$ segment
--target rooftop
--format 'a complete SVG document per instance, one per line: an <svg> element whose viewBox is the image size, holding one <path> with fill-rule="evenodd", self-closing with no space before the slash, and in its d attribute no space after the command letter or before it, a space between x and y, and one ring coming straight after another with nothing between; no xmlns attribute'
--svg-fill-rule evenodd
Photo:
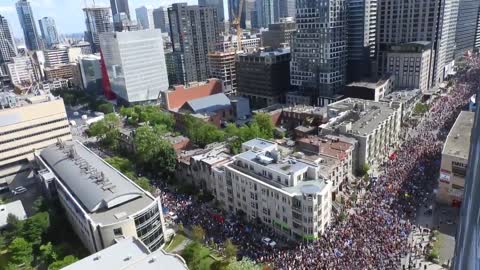
<svg viewBox="0 0 480 270"><path fill-rule="evenodd" d="M12 92L0 92L0 110L5 109L11 109L24 106L57 100L61 99L60 97L56 97L52 95L48 94L36 95L18 95Z"/></svg>
<svg viewBox="0 0 480 270"><path fill-rule="evenodd" d="M469 153L470 143L470 139L472 131L475 113L467 111L461 111L454 124L446 140L442 154L444 154L464 159L468 159Z"/></svg>
<svg viewBox="0 0 480 270"><path fill-rule="evenodd" d="M413 42L406 43L400 44L398 44L390 46L390 52L404 52L408 53L413 52L422 52L426 50L430 50L431 48L431 42L427 41L415 41Z"/></svg>
<svg viewBox="0 0 480 270"><path fill-rule="evenodd" d="M268 140L263 139L259 138L254 138L256 139L253 139L243 143L242 146L243 149L250 149L258 151L259 150L263 151L265 150L272 149L276 144Z"/></svg>
<svg viewBox="0 0 480 270"><path fill-rule="evenodd" d="M421 93L420 89L414 89L412 90L405 90L395 91L390 93L382 98L381 101L386 101L403 102L411 100L411 99L421 95Z"/></svg>
<svg viewBox="0 0 480 270"><path fill-rule="evenodd" d="M25 220L27 217L25 210L21 201L17 200L12 202L5 204L0 205L0 228L2 228L8 224L7 220L8 214L12 214L18 218L18 220Z"/></svg>
<svg viewBox="0 0 480 270"><path fill-rule="evenodd" d="M323 180L311 180L307 181L301 181L295 186L281 188L286 192L296 196L299 196L303 194L311 194L322 193L327 191L327 183Z"/></svg>
<svg viewBox="0 0 480 270"><path fill-rule="evenodd" d="M277 48L279 49L271 50L267 50L257 51L249 53L245 53L239 55L242 57L248 56L259 57L272 57L279 56L287 54L290 54L290 48Z"/></svg>
<svg viewBox="0 0 480 270"><path fill-rule="evenodd" d="M119 242L109 247L80 260L62 269L63 270L105 269L126 270L155 270L159 269L178 270L186 270L187 268L184 261L177 255L169 254L160 249L154 252L150 252L144 245L142 242L135 238L130 237Z"/></svg>
<svg viewBox="0 0 480 270"><path fill-rule="evenodd" d="M55 174L58 179L69 191L77 200L84 210L91 215L92 219L98 223L107 224L119 221L125 219L143 209L153 202L153 197L99 157L78 141L60 142L50 146L40 152L40 156Z"/></svg>
<svg viewBox="0 0 480 270"><path fill-rule="evenodd" d="M375 89L375 88L383 85L391 79L387 76L380 78L379 80L369 79L366 80L353 82L345 86L350 87L362 87L371 89Z"/></svg>
<svg viewBox="0 0 480 270"><path fill-rule="evenodd" d="M339 137L326 135L322 137L316 136L309 136L305 138L298 139L297 142L308 144L317 147L318 152L314 153L315 154L323 155L336 158L342 160L346 157L346 152L351 149L353 145L344 141L341 141ZM307 149L302 148L303 151Z"/></svg>
<svg viewBox="0 0 480 270"><path fill-rule="evenodd" d="M226 108L230 107L231 105L230 99L223 93L218 93L220 94L216 94L195 99L187 101L185 105L189 106L193 113L208 113L217 111Z"/></svg>
<svg viewBox="0 0 480 270"><path fill-rule="evenodd" d="M270 152L262 152L249 150L244 152L237 155L236 158L251 161L263 166L271 170L280 174L287 175L295 174L297 172L305 170L312 165L302 161L289 157L276 161Z"/></svg>

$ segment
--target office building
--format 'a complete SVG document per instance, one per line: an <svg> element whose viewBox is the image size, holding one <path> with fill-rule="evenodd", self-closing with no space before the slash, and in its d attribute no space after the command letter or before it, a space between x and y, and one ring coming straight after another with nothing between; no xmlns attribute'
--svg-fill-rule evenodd
<svg viewBox="0 0 480 270"><path fill-rule="evenodd" d="M314 162L282 155L277 144L260 139L253 139L242 144L242 153L232 157L232 161L222 166L212 168L212 176L210 181L215 181L214 195L225 210L237 214L243 213L248 220L259 220L278 234L293 240L314 240L319 238L330 223L332 202L331 195L332 185L330 179L324 179L320 173L320 165Z"/></svg>
<svg viewBox="0 0 480 270"><path fill-rule="evenodd" d="M119 240L130 237L138 237L150 251L154 251L162 247L165 241L164 237L165 227L160 199L144 190L127 177L106 162L78 141L60 141L34 154L38 168L38 176L48 195L57 196L73 229L86 248L93 254L115 244Z"/></svg>
<svg viewBox="0 0 480 270"><path fill-rule="evenodd" d="M41 45L33 13L30 4L27 0L20 0L16 2L16 8L20 23L21 27L22 27L25 41L25 45L28 50L37 50L41 49Z"/></svg>
<svg viewBox="0 0 480 270"><path fill-rule="evenodd" d="M275 50L241 54L238 57L236 68L237 76L237 94L249 98L251 106L256 109L269 106L275 103L282 103L285 99L285 93L289 90L290 66L290 48L284 48Z"/></svg>
<svg viewBox="0 0 480 270"><path fill-rule="evenodd" d="M307 96L311 97L314 104L318 106L323 106L336 99L337 93L344 87L346 79L347 47L347 4L346 0L336 0L332 1L322 0L316 1L302 1L297 3L297 14L296 18L297 30L293 39L292 50L291 73L291 84L296 87ZM312 18L320 18L314 22L312 25Z"/></svg>
<svg viewBox="0 0 480 270"><path fill-rule="evenodd" d="M137 21L141 29L153 29L155 28L154 23L154 18L153 13L154 9L143 6L136 9L135 9Z"/></svg>
<svg viewBox="0 0 480 270"><path fill-rule="evenodd" d="M261 39L259 35L251 34L246 34L246 33L242 35L240 43L242 51L247 52L251 52L256 50L260 47ZM238 39L236 35L223 35L223 41L217 43L216 49L217 51L226 52L239 50L238 45ZM219 39L222 40L222 38Z"/></svg>
<svg viewBox="0 0 480 270"><path fill-rule="evenodd" d="M393 91L393 75L391 76L385 76L377 80L372 78L373 79L366 79L352 82L346 85L344 89L341 93L346 97L359 98L368 100L379 101L383 98L388 94Z"/></svg>
<svg viewBox="0 0 480 270"><path fill-rule="evenodd" d="M394 79L393 78L394 89L419 89L424 92L430 89L432 80L433 72L431 62L432 57L431 44L430 42L413 42L409 43L397 45L392 45L386 54L388 62L387 69L387 73L393 75Z"/></svg>
<svg viewBox="0 0 480 270"><path fill-rule="evenodd" d="M296 2L292 0L276 0L272 3L274 3L274 22L278 22L283 18L291 17L295 17L296 15Z"/></svg>
<svg viewBox="0 0 480 270"><path fill-rule="evenodd" d="M57 65L66 64L70 62L69 55L69 49L67 48L58 48L60 49L43 50L43 56L45 60L45 66L49 67L53 67ZM82 50L78 48L79 52Z"/></svg>
<svg viewBox="0 0 480 270"><path fill-rule="evenodd" d="M452 74L454 71L455 48L456 46L455 40L457 35L456 30L457 20L459 4L459 0L445 0L442 6L443 10L443 17L441 23L441 30L438 47L438 52L436 62L436 66L434 72L435 78L434 76L435 83L440 83L447 79L448 75Z"/></svg>
<svg viewBox="0 0 480 270"><path fill-rule="evenodd" d="M89 42L81 41L77 43L76 43L71 46L73 48L80 48L81 52L81 54L86 55L92 54L92 50L91 46Z"/></svg>
<svg viewBox="0 0 480 270"><path fill-rule="evenodd" d="M181 56L176 58L177 60L182 59L183 63L178 65L183 67L185 75L185 81L182 83L187 83L195 81L203 81L208 79L208 60L207 56L209 52L214 52L216 44L220 41L220 25L218 20L216 8L211 7L189 6L185 3L175 3L168 9L171 32L170 34L172 42L173 51Z"/></svg>
<svg viewBox="0 0 480 270"><path fill-rule="evenodd" d="M97 93L101 94L102 90L102 77L101 66L100 61L101 63L101 57L97 55L85 55L78 58L79 65L81 77L81 84L83 89L91 93Z"/></svg>
<svg viewBox="0 0 480 270"><path fill-rule="evenodd" d="M273 23L268 25L268 30L262 32L261 41L262 39L262 46L265 47L279 48L284 47L291 47L293 34L296 30L296 23L292 20L282 20L277 23Z"/></svg>
<svg viewBox="0 0 480 270"><path fill-rule="evenodd" d="M467 173L467 168L472 129L475 115L475 112L461 111L448 135L442 151L442 156L440 169L440 173L438 181L438 190L436 194L436 198L437 202L454 207L460 207L463 200L465 181L465 177Z"/></svg>
<svg viewBox="0 0 480 270"><path fill-rule="evenodd" d="M65 267L61 270L105 269L130 270L147 270L158 269L181 270L187 270L188 268L184 259L180 256L175 254L167 253L161 249L151 252L139 239L132 237L128 237L128 238L120 240L115 244Z"/></svg>
<svg viewBox="0 0 480 270"><path fill-rule="evenodd" d="M131 19L129 7L128 0L110 0L110 5L112 13L112 16L114 24L114 30L117 31L123 31L124 29L124 21L131 21Z"/></svg>
<svg viewBox="0 0 480 270"><path fill-rule="evenodd" d="M393 107L389 103L350 98L345 99L332 103L327 106L327 114L329 119L327 123L320 125L319 135L334 135L339 134L356 139L358 143L357 157L353 157L356 161L356 169L360 168L366 164L371 165L381 162L390 155L390 152L397 143L400 130L401 120L401 113L400 108Z"/></svg>
<svg viewBox="0 0 480 270"><path fill-rule="evenodd" d="M480 106L477 106L470 138L470 145L464 187L463 199L460 212L460 221L457 227L455 239L455 249L453 259L452 269L456 270L473 269L478 269L480 266L480 262L478 254L478 246L477 244L480 239L478 232L480 229L480 221L478 218L480 214L480 182L477 180L480 179ZM477 103L480 102L478 88L477 90Z"/></svg>
<svg viewBox="0 0 480 270"><path fill-rule="evenodd" d="M70 79L74 78L74 74L77 72L78 68L78 63L69 63L65 64L61 64L50 67L46 67L44 70L45 77L47 80L64 79Z"/></svg>
<svg viewBox="0 0 480 270"><path fill-rule="evenodd" d="M455 36L455 57L457 58L462 56L468 50L480 47L480 2L475 0L458 0L458 13L456 25Z"/></svg>
<svg viewBox="0 0 480 270"><path fill-rule="evenodd" d="M347 81L351 82L364 79L372 75L371 68L371 62L375 56L377 20L377 0L348 0L348 32L348 44Z"/></svg>
<svg viewBox="0 0 480 270"><path fill-rule="evenodd" d="M223 0L199 0L198 3L199 6L209 7L213 7L216 8L217 12L217 17L220 23L222 23L225 21L224 12L224 5Z"/></svg>
<svg viewBox="0 0 480 270"><path fill-rule="evenodd" d="M157 101L160 91L164 91L168 89L169 85L165 60L162 35L160 29L151 29L138 31L126 32L105 33L101 35L100 40L101 47L110 83L113 91L117 96L117 101L121 103L136 103L150 101Z"/></svg>
<svg viewBox="0 0 480 270"><path fill-rule="evenodd" d="M14 37L9 24L6 18L0 15L0 65L11 60L11 58L16 56L17 52L17 50L15 42Z"/></svg>
<svg viewBox="0 0 480 270"><path fill-rule="evenodd" d="M100 51L100 44L99 37L101 33L113 32L113 28L111 20L111 12L110 8L106 7L94 7L90 8L84 8L86 28L85 37L86 41L90 43L92 52L96 53Z"/></svg>
<svg viewBox="0 0 480 270"><path fill-rule="evenodd" d="M155 29L159 29L163 32L161 33L165 33L169 34L169 28L168 9L166 8L160 7L158 8L153 10L153 14L154 26Z"/></svg>
<svg viewBox="0 0 480 270"><path fill-rule="evenodd" d="M228 95L232 94L233 96L236 92L237 87L236 68L236 52L215 52L208 54L209 74L211 78L217 78L221 80L223 84L223 91Z"/></svg>
<svg viewBox="0 0 480 270"><path fill-rule="evenodd" d="M0 178L8 175L12 175L20 171L30 168L29 161L33 160L35 150L42 149L54 143L59 139L64 140L71 140L72 138L63 100L50 95L38 96L19 96L9 93L0 93Z"/></svg>
<svg viewBox="0 0 480 270"><path fill-rule="evenodd" d="M442 11L442 1L423 0L414 2L399 0L378 1L377 38L377 50L378 54L377 61L378 76L387 73L388 64L386 55L391 45L420 41L426 41L430 42L432 54L432 58L430 61L432 71L436 66L436 56L438 52L440 42ZM435 77L431 77L432 83Z"/></svg>
<svg viewBox="0 0 480 270"><path fill-rule="evenodd" d="M259 28L263 28L267 27L275 22L274 11L274 6L275 8L274 2L276 1L272 0L260 0L256 1L257 23L256 27ZM263 35L264 31L262 34Z"/></svg>
<svg viewBox="0 0 480 270"><path fill-rule="evenodd" d="M59 39L57 30L55 22L53 18L51 17L43 17L43 18L39 20L39 25L43 40L44 40L47 47L48 48L52 48L52 46L57 44L59 43Z"/></svg>
<svg viewBox="0 0 480 270"><path fill-rule="evenodd" d="M18 56L11 59L11 60L7 65L7 69L10 79L11 84L15 86L19 86L23 85L30 84L40 79L35 75L33 64L30 58L25 56Z"/></svg>
<svg viewBox="0 0 480 270"><path fill-rule="evenodd" d="M177 52L173 52L173 50L169 49L165 49L165 60L167 68L167 72L168 76L169 84L171 86L182 84L186 81L186 77L184 71L184 63L183 56L181 53Z"/></svg>

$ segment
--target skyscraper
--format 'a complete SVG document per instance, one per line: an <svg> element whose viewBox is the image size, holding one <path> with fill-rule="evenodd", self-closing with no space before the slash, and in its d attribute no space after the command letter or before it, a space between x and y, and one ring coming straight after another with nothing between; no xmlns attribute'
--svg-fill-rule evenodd
<svg viewBox="0 0 480 270"><path fill-rule="evenodd" d="M347 81L355 81L370 76L370 62L375 56L376 27L377 5L377 0L348 0L348 52L347 75Z"/></svg>
<svg viewBox="0 0 480 270"><path fill-rule="evenodd" d="M19 18L20 24L23 30L25 42L25 45L28 50L37 50L41 49L40 42L39 44L38 34L32 10L30 4L27 0L19 0L16 4L17 13Z"/></svg>
<svg viewBox="0 0 480 270"><path fill-rule="evenodd" d="M455 41L456 45L455 52L455 56L458 57L462 56L464 52L480 46L480 5L480 1L476 0L459 0L458 14L456 28L456 34Z"/></svg>
<svg viewBox="0 0 480 270"><path fill-rule="evenodd" d="M258 18L257 19L258 27L267 27L275 22L274 13L274 0L257 0L256 2L256 6L257 14Z"/></svg>
<svg viewBox="0 0 480 270"><path fill-rule="evenodd" d="M153 14L154 26L155 29L160 29L163 33L167 33L170 31L169 28L168 13L168 9L162 8L164 7L160 7L158 8L153 10Z"/></svg>
<svg viewBox="0 0 480 270"><path fill-rule="evenodd" d="M115 31L121 31L123 30L124 20L130 21L131 19L129 7L128 0L110 0L111 7L114 26Z"/></svg>
<svg viewBox="0 0 480 270"><path fill-rule="evenodd" d="M290 17L294 17L296 12L296 5L295 0L277 0L278 4L279 12L278 11L279 17L274 20L277 22L281 19L280 18Z"/></svg>
<svg viewBox="0 0 480 270"><path fill-rule="evenodd" d="M298 87L303 94L313 97L312 102L319 106L323 106L334 99L335 95L345 86L346 74L347 50L347 5L346 0L301 0L297 2L297 14L296 18L297 28L297 32L294 34L292 48L291 75L291 84Z"/></svg>
<svg viewBox="0 0 480 270"><path fill-rule="evenodd" d="M157 29L148 29L148 30L108 33L104 33L100 35L101 48L112 89L117 96L120 103L129 104L155 100L159 97L160 91L164 91L168 89L169 85L161 31Z"/></svg>
<svg viewBox="0 0 480 270"><path fill-rule="evenodd" d="M478 246L480 239L480 234L478 233L480 229L480 222L478 218L480 214L480 181L477 180L480 179L480 106L477 105L470 142L470 146L468 162L464 188L463 199L460 214L460 221L458 225L455 240L455 249L452 269L456 270L473 269L479 269L480 263L478 252ZM480 103L480 92L477 90L476 99L476 104Z"/></svg>
<svg viewBox="0 0 480 270"><path fill-rule="evenodd" d="M385 74L387 66L386 57L386 53L391 45L419 41L431 41L433 54L432 68L435 68L437 62L436 59L438 52L441 29L442 10L441 6L444 1L432 0L406 1L401 0L383 0L378 3L377 39L378 63L378 71L379 75Z"/></svg>
<svg viewBox="0 0 480 270"><path fill-rule="evenodd" d="M8 22L6 18L0 15L0 64L9 61L14 57L16 56L17 52L16 45Z"/></svg>
<svg viewBox="0 0 480 270"><path fill-rule="evenodd" d="M456 43L455 45L456 34L457 18L458 14L459 0L444 0L443 9L443 18L441 22L440 35L439 39L437 60L436 69L434 73L434 80L438 83L442 82L453 69L455 51ZM472 34L474 37L474 28ZM473 41L472 43L472 49L473 47Z"/></svg>
<svg viewBox="0 0 480 270"><path fill-rule="evenodd" d="M143 6L136 9L135 9L137 21L139 25L140 25L142 29L155 29L154 25L153 8L148 8L144 6Z"/></svg>
<svg viewBox="0 0 480 270"><path fill-rule="evenodd" d="M39 20L39 22L40 29L42 36L42 37L45 41L46 45L50 48L53 44L54 45L59 43L58 33L56 27L54 19L50 17L45 17Z"/></svg>
<svg viewBox="0 0 480 270"><path fill-rule="evenodd" d="M180 57L176 57L176 59L183 59L183 66L186 79L185 83L196 81L205 81L208 77L208 68L207 57L208 53L215 51L216 44L220 42L220 27L216 8L196 6L189 6L185 3L175 3L168 9L171 33L170 35L172 42L174 53L183 55Z"/></svg>
<svg viewBox="0 0 480 270"><path fill-rule="evenodd" d="M106 7L94 7L90 8L84 8L86 28L85 37L86 41L90 42L91 47L93 53L99 52L100 48L99 35L100 33L111 32L113 31L111 20L111 14L110 8Z"/></svg>
<svg viewBox="0 0 480 270"><path fill-rule="evenodd" d="M225 21L224 12L224 7L223 0L198 0L198 5L200 6L211 7L215 7L217 11L217 17L220 22L224 22Z"/></svg>

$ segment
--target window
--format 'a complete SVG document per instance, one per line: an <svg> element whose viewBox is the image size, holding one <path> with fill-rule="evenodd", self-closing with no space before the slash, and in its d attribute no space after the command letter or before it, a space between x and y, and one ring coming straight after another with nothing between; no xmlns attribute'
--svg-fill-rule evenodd
<svg viewBox="0 0 480 270"><path fill-rule="evenodd" d="M116 228L113 230L114 236L118 237L116 236L123 236L123 233L122 228Z"/></svg>
<svg viewBox="0 0 480 270"><path fill-rule="evenodd" d="M465 177L466 175L466 170L467 165L462 163L453 161L452 164L452 172L455 176L460 177Z"/></svg>

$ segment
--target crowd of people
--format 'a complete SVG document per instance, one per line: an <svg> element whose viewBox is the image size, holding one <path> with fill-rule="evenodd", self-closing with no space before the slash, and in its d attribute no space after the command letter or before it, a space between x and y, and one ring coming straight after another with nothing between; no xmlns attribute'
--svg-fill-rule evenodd
<svg viewBox="0 0 480 270"><path fill-rule="evenodd" d="M460 110L466 103L479 83L478 73L470 74L466 72L458 80L468 80L469 84L456 83L452 91L432 101L430 109L419 123L408 130L405 140L397 150L394 159L386 161L379 169L382 173L365 194L348 212L347 218L341 221L335 218L327 230L319 239L312 242L273 248L263 244L259 239L263 236L274 236L269 229L261 225L245 225L234 218L218 219L210 206L196 202L189 197L169 192L162 192L162 201L165 206L179 215L177 222L183 223L185 227L198 224L205 228L207 240L219 245L229 238L238 245L240 255L246 256L277 269L398 269L401 259L409 250L408 236L415 227L412 222L416 217L419 205L425 204L424 198L431 196L436 181L435 176L439 170L439 163L442 147L449 129L453 124Z"/></svg>

